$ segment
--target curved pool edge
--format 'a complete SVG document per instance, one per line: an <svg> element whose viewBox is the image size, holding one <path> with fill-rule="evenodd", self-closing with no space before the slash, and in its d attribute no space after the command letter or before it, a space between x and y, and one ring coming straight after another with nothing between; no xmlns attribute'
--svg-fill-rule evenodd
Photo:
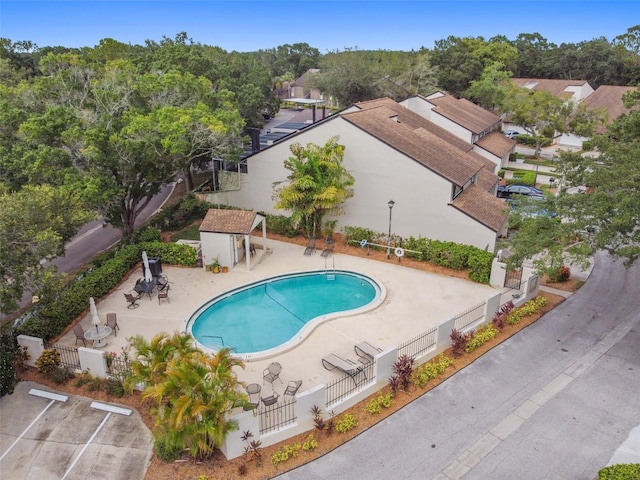
<svg viewBox="0 0 640 480"><path fill-rule="evenodd" d="M181 329L183 333L189 333L194 339L196 346L203 351L209 353L214 353L218 350L206 346L200 343L191 332L190 326L196 315L215 301L231 295L237 292L278 278L309 274L342 273L367 278L379 293L372 301L362 307L350 310L330 313L315 318L307 322L295 336L276 347L256 352L244 353L236 353L232 352L232 356L246 362L265 360L282 354L293 349L303 343L317 327L337 318L344 318L364 314L377 308L386 300L387 290L383 283L370 275L348 270L334 270L328 271L315 269L306 271L293 272L266 278L238 287L220 293L198 307L184 320Z"/></svg>

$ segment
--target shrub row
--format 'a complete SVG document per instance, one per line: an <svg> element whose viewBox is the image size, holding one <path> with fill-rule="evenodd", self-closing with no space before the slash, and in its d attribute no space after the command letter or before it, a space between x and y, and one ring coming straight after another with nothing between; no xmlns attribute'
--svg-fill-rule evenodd
<svg viewBox="0 0 640 480"><path fill-rule="evenodd" d="M508 314L506 319L506 323L510 325L515 325L519 323L522 319L535 313L542 307L547 304L547 298L543 296L539 296L534 299L527 302L521 307L511 310Z"/></svg>
<svg viewBox="0 0 640 480"><path fill-rule="evenodd" d="M266 218L266 222L268 231L272 233L285 236L288 238L292 238L299 234L296 228L294 228L291 218L283 215L275 215L269 214L262 212L258 212Z"/></svg>
<svg viewBox="0 0 640 480"><path fill-rule="evenodd" d="M392 238L392 245L400 244L405 250L406 257L457 270L469 269L469 279L481 283L489 283L492 262L494 257L493 253L478 248L473 246L444 241L434 240L421 237L416 238L412 236L404 241ZM387 241L387 236L366 228L349 226L344 228L345 238L347 244L353 245L364 240L382 245ZM385 247L378 247L379 250Z"/></svg>

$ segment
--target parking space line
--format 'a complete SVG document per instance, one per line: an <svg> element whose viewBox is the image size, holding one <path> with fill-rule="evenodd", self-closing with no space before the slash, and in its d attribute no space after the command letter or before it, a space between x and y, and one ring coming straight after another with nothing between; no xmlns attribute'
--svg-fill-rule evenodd
<svg viewBox="0 0 640 480"><path fill-rule="evenodd" d="M79 453L67 470L61 480L65 480L80 458L110 417L114 413L129 416L132 412L131 410L113 406L97 402L92 402L90 406L95 409L108 412L106 416Z"/></svg>
<svg viewBox="0 0 640 480"><path fill-rule="evenodd" d="M33 389L31 389L29 394L40 397L50 399L50 402L16 439L6 451L0 457L0 462L22 438L26 433L40 418L56 401L66 402L68 398L67 396L59 395L54 393Z"/></svg>

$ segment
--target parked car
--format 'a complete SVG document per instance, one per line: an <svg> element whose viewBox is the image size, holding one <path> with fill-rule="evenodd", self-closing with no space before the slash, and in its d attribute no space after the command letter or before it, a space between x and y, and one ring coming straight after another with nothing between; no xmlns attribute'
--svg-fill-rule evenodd
<svg viewBox="0 0 640 480"><path fill-rule="evenodd" d="M535 218L541 216L546 216L552 218L557 217L557 213L541 207L539 204L545 205L544 201L544 197L532 196L525 197L527 198L520 197L521 200L525 200L520 202L515 198L510 198L506 199L507 205L508 203L513 211L519 209L518 212L522 218Z"/></svg>
<svg viewBox="0 0 640 480"><path fill-rule="evenodd" d="M502 185L498 186L497 192L497 196L501 198L509 198L513 195L525 195L534 197L538 197L542 198L543 194L542 190L531 186L525 185L515 184L511 184L506 186Z"/></svg>
<svg viewBox="0 0 640 480"><path fill-rule="evenodd" d="M514 130L505 130L503 133L507 138L514 139L516 136L521 135L521 132Z"/></svg>

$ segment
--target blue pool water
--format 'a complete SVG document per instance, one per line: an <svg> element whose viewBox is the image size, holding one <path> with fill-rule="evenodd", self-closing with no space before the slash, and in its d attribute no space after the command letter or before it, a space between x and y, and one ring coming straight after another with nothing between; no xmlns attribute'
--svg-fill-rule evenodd
<svg viewBox="0 0 640 480"><path fill-rule="evenodd" d="M364 307L374 301L380 294L380 290L375 282L367 277L349 272L339 271L332 276L323 271L276 277L240 288L213 299L198 310L190 319L187 328L199 343L207 348L218 349L223 345L234 349L234 353L243 354L273 349L292 339L312 320L333 313L350 311Z"/></svg>

